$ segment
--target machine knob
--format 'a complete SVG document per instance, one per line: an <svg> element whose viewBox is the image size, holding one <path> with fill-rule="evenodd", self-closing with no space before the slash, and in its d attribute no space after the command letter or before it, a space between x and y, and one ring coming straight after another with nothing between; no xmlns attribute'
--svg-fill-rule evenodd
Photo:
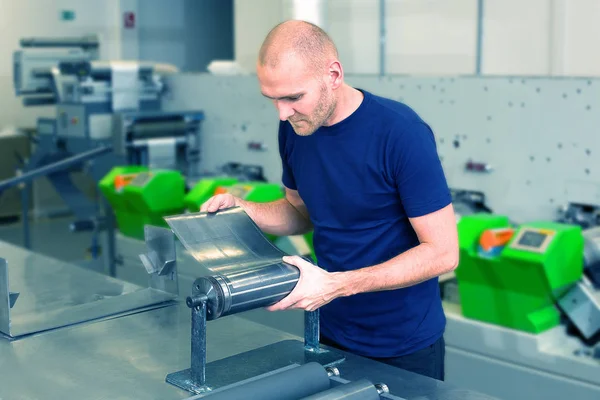
<svg viewBox="0 0 600 400"><path fill-rule="evenodd" d="M96 226L96 222L93 220L79 220L71 223L69 227L71 232L78 232L91 231L95 230Z"/></svg>
<svg viewBox="0 0 600 400"><path fill-rule="evenodd" d="M205 295L201 295L203 296L188 296L186 299L186 305L190 308L201 306L204 301L205 303L208 299L209 298Z"/></svg>

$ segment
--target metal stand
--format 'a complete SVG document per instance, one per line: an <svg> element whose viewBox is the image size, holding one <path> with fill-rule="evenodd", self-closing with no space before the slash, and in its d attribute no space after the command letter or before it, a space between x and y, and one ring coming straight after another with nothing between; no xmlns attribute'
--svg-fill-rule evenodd
<svg viewBox="0 0 600 400"><path fill-rule="evenodd" d="M315 353L322 353L327 351L320 348L319 338L320 334L320 330L319 319L320 318L319 309L311 312L306 311L304 314L304 346L305 350Z"/></svg>
<svg viewBox="0 0 600 400"><path fill-rule="evenodd" d="M289 340L277 343L224 359L209 363L206 362L206 338L208 297L196 297L187 297L186 303L192 310L191 345L191 368L166 375L166 382L195 394L201 394L233 385L239 382L294 364L302 365L311 362L317 362L326 367L336 365L346 358L341 354L320 348L319 341L319 311L305 312L305 334L304 343L294 340Z"/></svg>
<svg viewBox="0 0 600 400"><path fill-rule="evenodd" d="M200 305L192 308L191 355L191 383L195 385L194 390L195 393L204 393L212 390L206 384L206 331L207 317L206 313L207 309L207 297Z"/></svg>

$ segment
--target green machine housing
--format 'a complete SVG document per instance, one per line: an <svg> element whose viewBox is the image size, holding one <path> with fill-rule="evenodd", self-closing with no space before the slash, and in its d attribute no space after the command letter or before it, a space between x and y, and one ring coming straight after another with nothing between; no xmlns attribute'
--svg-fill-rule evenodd
<svg viewBox="0 0 600 400"><path fill-rule="evenodd" d="M194 187L187 194L184 199L185 207L191 212L199 212L201 205L216 193L217 189L231 186L238 183L238 179L229 177L216 177L214 178L208 178L202 179L196 183Z"/></svg>
<svg viewBox="0 0 600 400"><path fill-rule="evenodd" d="M144 240L144 226L148 225L168 227L163 217L182 213L185 209L184 201L185 191L185 179L179 171L169 170L149 170L145 167L136 166L114 167L100 182L99 186L101 191L110 203L114 211L120 232L127 236ZM119 177L128 179L126 183L114 185Z"/></svg>
<svg viewBox="0 0 600 400"><path fill-rule="evenodd" d="M220 193L230 193L237 197L250 201L257 202L268 202L277 200L284 197L284 193L280 185L266 182L254 182L250 181L240 182L238 179L229 177L216 177L214 178L205 178L199 181L190 191L185 197L184 201L187 209L192 212L198 212L201 205L214 195Z"/></svg>
<svg viewBox="0 0 600 400"><path fill-rule="evenodd" d="M558 325L560 321L560 312L556 305L558 298L582 277L584 241L581 228L577 226L550 222L536 222L515 227L515 231L510 241L495 255L490 255L480 252L479 239L485 230L511 227L507 217L488 214L475 214L461 218L458 224L460 255L460 261L456 273L462 313L466 317L531 333L539 333Z"/></svg>

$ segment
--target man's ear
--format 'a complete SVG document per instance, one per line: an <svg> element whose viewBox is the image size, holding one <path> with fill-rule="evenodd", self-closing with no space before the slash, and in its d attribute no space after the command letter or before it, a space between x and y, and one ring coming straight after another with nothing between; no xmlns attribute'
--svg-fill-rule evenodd
<svg viewBox="0 0 600 400"><path fill-rule="evenodd" d="M332 88L332 89L336 89L340 87L343 83L343 70L340 62L336 60L332 62L329 66L329 82Z"/></svg>

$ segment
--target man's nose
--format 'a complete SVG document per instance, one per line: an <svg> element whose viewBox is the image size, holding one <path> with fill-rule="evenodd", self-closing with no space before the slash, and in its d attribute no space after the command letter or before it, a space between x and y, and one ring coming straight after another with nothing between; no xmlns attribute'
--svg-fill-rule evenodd
<svg viewBox="0 0 600 400"><path fill-rule="evenodd" d="M275 105L279 113L279 116L280 120L285 121L296 112L293 109L290 105L286 105L284 102L280 101L276 101Z"/></svg>

